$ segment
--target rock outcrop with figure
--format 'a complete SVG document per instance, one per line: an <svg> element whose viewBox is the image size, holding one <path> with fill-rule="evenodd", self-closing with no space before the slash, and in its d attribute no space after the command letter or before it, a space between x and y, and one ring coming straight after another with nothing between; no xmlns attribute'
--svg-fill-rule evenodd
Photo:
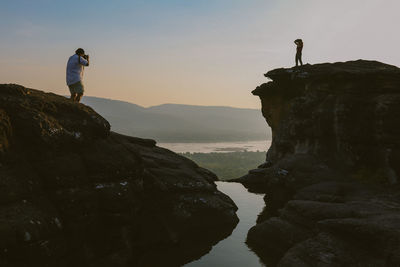
<svg viewBox="0 0 400 267"><path fill-rule="evenodd" d="M170 151L156 146L156 141L126 136L111 132L109 123L90 108L57 95L27 88L17 85L0 85L0 266L178 266L197 258L209 251L214 244L231 233L238 221L235 212L237 208L230 198L217 190L214 182L217 178L214 174L198 166L193 162Z"/></svg>
<svg viewBox="0 0 400 267"><path fill-rule="evenodd" d="M299 68L279 69L268 72L265 76L273 80L256 88L252 93L260 97L262 104L262 112L272 130L273 136L272 144L267 154L266 162L245 176L234 180L242 183L251 191L265 193L266 207L259 217L256 225L248 233L247 244L270 266L317 266L400 266L400 68L373 61L358 60L343 63L308 65Z"/></svg>

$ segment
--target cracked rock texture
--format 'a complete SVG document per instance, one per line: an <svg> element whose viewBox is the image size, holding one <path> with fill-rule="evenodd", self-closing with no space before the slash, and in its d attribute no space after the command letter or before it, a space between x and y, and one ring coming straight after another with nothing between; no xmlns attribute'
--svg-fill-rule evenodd
<svg viewBox="0 0 400 267"><path fill-rule="evenodd" d="M265 193L266 207L259 216L257 223L248 233L247 244L270 266L361 266L400 266L400 192L399 188L400 170L400 68L374 61L359 60L347 62L306 65L300 68L276 69L264 75L272 80L256 88L252 94L259 96L262 103L262 113L273 132L272 144L267 154L266 162L242 177L234 180L243 183L250 191Z"/></svg>

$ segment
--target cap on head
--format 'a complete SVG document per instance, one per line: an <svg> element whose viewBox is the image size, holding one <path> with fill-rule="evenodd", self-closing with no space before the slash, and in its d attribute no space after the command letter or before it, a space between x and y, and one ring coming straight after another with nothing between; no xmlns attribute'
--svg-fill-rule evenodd
<svg viewBox="0 0 400 267"><path fill-rule="evenodd" d="M79 55L80 54L85 54L85 51L81 48L79 48L74 52Z"/></svg>

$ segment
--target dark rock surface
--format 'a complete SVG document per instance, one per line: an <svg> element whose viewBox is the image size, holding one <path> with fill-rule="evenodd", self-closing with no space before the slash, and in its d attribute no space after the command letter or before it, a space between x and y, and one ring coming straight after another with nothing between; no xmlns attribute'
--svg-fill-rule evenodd
<svg viewBox="0 0 400 267"><path fill-rule="evenodd" d="M109 123L87 106L74 103L63 97L15 85L0 85L0 266L178 266L195 259L209 251L214 244L231 233L238 221L235 212L237 208L230 198L218 191L214 182L217 178L213 173L199 167L193 162L170 151L156 146L156 141L126 136L111 132Z"/></svg>
<svg viewBox="0 0 400 267"><path fill-rule="evenodd" d="M272 130L273 136L272 144L267 154L266 162L242 177L234 180L243 183L250 191L265 193L266 207L259 216L257 223L248 233L247 244L270 266L400 266L400 192L399 188L400 170L400 68L373 61L358 60L343 63L308 65L299 68L279 69L268 72L265 76L273 80L256 88L252 93L260 97L262 104L262 112Z"/></svg>

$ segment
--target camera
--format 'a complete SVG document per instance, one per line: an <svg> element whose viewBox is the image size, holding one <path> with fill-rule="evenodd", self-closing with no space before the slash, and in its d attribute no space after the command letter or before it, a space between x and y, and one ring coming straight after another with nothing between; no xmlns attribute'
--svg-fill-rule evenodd
<svg viewBox="0 0 400 267"><path fill-rule="evenodd" d="M89 59L89 55L83 55L83 58L87 60Z"/></svg>

